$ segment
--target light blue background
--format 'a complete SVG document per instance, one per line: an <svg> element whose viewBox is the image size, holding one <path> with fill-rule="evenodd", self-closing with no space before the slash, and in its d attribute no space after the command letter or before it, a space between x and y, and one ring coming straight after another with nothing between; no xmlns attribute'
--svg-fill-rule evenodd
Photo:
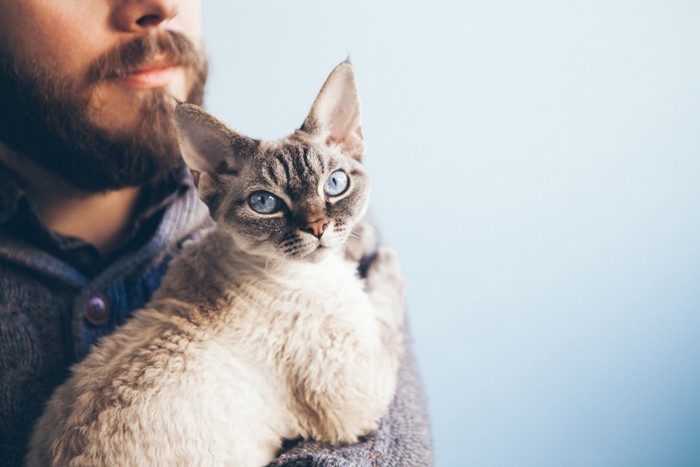
<svg viewBox="0 0 700 467"><path fill-rule="evenodd" d="M356 71L364 110L363 127L369 149L367 163L375 181L372 204L387 243L399 251L408 284L409 315L429 399L437 466L700 466L700 1L313 1L307 0L238 2L206 0L205 19L212 68L207 107L241 132L264 138L279 137L300 125L328 72L350 52Z"/></svg>

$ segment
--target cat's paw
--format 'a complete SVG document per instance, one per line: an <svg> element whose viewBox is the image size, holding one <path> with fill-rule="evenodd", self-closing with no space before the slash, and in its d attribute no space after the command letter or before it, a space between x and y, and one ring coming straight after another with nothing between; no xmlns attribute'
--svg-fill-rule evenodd
<svg viewBox="0 0 700 467"><path fill-rule="evenodd" d="M345 246L345 258L352 262L359 262L369 255L375 248L377 240L375 229L366 221L362 221L353 228Z"/></svg>
<svg viewBox="0 0 700 467"><path fill-rule="evenodd" d="M398 293L399 297L403 297L405 289L405 281L400 269L398 256L395 251L385 247L380 247L372 259L367 269L366 281L368 293L378 289L391 289Z"/></svg>

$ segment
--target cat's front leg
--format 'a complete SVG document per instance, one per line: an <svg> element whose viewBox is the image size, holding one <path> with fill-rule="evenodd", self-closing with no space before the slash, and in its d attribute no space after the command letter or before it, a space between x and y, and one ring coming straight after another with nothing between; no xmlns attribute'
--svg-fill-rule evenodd
<svg viewBox="0 0 700 467"><path fill-rule="evenodd" d="M297 327L298 337L294 339L296 345L286 345L292 354L284 358L287 373L297 406L293 408L303 428L302 434L318 441L333 444L353 443L376 428L394 396L400 358L403 352L403 307L404 283L395 252L381 247L369 266L368 275L364 282L364 295L348 313L332 313L320 319L310 319Z"/></svg>
<svg viewBox="0 0 700 467"><path fill-rule="evenodd" d="M369 265L365 282L366 291L372 303L378 326L381 343L381 353L378 359L379 371L384 374L384 384L379 385L376 396L384 400L387 406L394 397L399 364L404 348L404 302L405 282L399 266L398 256L394 251L384 247L380 247Z"/></svg>

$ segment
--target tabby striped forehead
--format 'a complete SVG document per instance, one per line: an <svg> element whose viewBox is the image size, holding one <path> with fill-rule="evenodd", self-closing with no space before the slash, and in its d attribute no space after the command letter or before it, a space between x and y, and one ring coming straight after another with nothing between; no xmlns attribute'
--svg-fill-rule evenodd
<svg viewBox="0 0 700 467"><path fill-rule="evenodd" d="M284 188L289 193L300 193L306 188L318 186L319 178L327 173L329 161L316 150L308 145L286 144L265 152L262 156L262 166L261 174L264 181L268 184Z"/></svg>

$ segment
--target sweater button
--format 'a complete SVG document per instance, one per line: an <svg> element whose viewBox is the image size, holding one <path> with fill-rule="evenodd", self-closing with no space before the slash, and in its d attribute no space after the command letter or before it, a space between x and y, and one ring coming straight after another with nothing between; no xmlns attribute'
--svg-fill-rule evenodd
<svg viewBox="0 0 700 467"><path fill-rule="evenodd" d="M94 296L89 300L85 310L85 319L94 325L99 326L104 325L109 319L109 308L105 299L100 296Z"/></svg>

